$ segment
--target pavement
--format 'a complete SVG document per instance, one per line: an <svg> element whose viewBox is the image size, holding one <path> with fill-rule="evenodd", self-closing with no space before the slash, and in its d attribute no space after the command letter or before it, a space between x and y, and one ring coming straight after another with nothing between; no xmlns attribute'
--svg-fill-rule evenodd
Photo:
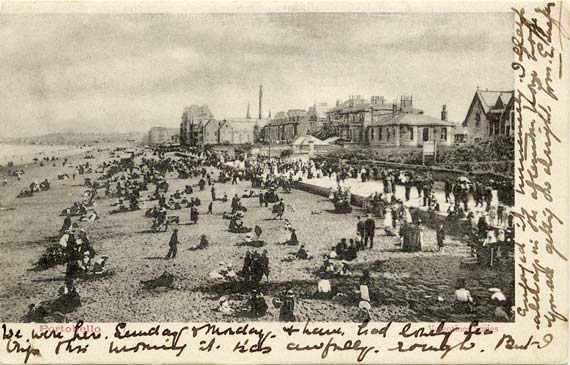
<svg viewBox="0 0 570 365"><path fill-rule="evenodd" d="M362 182L360 178L347 178L344 182L337 183L334 172L331 177L326 176L318 178L307 179L306 176L299 173L296 177L301 177L303 183L310 185L328 189L330 188L337 189L339 184L343 189L350 188L351 194L366 197L377 192L383 192L383 180L374 180ZM423 199L419 196L416 188L412 187L410 195L410 200L405 201L405 190L404 185L396 184L396 189L395 193L397 198L404 202L404 205L411 208L416 208L427 211L427 207L423 207ZM445 192L437 182L432 190L436 199L440 205L440 212L433 212L446 217L448 208L453 202L453 194L448 202L445 201ZM485 211L484 207L475 207L475 201L470 194L468 204L469 208L477 216L483 214ZM492 206L498 206L497 190L493 190L493 195ZM225 165L236 168L243 168L243 166L234 162L230 162Z"/></svg>

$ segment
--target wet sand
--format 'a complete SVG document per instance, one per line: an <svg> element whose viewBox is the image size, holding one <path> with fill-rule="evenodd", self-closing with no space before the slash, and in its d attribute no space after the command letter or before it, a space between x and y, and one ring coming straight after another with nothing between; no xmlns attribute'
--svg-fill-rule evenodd
<svg viewBox="0 0 570 365"><path fill-rule="evenodd" d="M402 253L395 248L398 238L383 236L382 220L377 221L377 232L374 249L360 252L357 259L350 264L352 276L330 280L344 294L331 300L318 300L310 297L316 290L318 278L314 273L322 263L322 257L341 238L354 238L357 215L362 212L356 207L351 214L335 214L331 203L322 197L295 190L290 194L282 194L287 205L284 217L296 228L299 240L314 258L310 260L287 262L281 261L297 248L275 244L284 236L284 222L270 220L271 208L259 208L258 198L242 199L242 203L248 210L243 223L251 228L256 224L262 227L271 269L268 283L264 278L261 286L271 310L262 321L277 320L279 311L271 305L271 300L285 288L291 288L296 296L295 313L298 321L358 321L358 281L363 269L370 268L372 283L370 290L372 305L371 317L375 321L469 321L474 320L493 321L493 306L487 303L491 294L487 288L497 287L508 293L513 280L511 267L497 267L491 270L477 267L463 267L460 262L470 252L466 244L448 237L444 253L436 252L435 231L425 230L424 253ZM144 217L144 210L110 215L115 198L97 200L96 210L102 218L92 223L79 223L87 231L98 254L110 256L107 265L113 275L93 280L78 279L77 286L83 305L67 317L68 322L80 319L91 322L131 321L138 322L161 321L230 321L252 320L241 315L225 315L215 310L220 296L230 294L230 300L237 305L245 298L230 285L211 280L207 273L218 268L221 261L232 264L236 271L241 270L244 254L248 248L235 246L243 235L228 233L228 221L222 219L222 212L230 210L230 203L214 202L214 215L205 215L211 195L208 186L205 192L194 191L201 200L199 224L189 225L189 208L168 213L180 216L178 257L174 260L164 260L171 231L156 233L150 231L151 221ZM74 180L61 181L51 177L63 172L70 174L71 168L61 168L60 160L59 166L30 169L22 179L22 183L37 176L42 180L47 177L52 182L50 191L39 193L30 198L16 199L4 187L0 189L0 200L16 210L0 212L0 241L3 245L0 260L4 273L1 279L0 311L3 321L18 321L26 312L28 305L55 298L64 277L65 265L42 271L29 271L45 249L57 241L57 233L63 221L59 213L78 199L86 189L81 185L85 177L96 178L97 174L79 176ZM452 304L455 281L460 277L467 278L467 286L480 304L477 314L454 314ZM140 281L156 278L165 270L177 276L172 290L142 290ZM236 185L216 184L219 197L226 191L229 197L250 187L249 181ZM171 192L197 182L197 178L186 179L168 178ZM209 249L189 252L188 247L198 244L201 234L206 234L210 242ZM95 164L108 157L107 151L88 161ZM74 164L83 159L78 156L69 160ZM436 301L440 295L444 302Z"/></svg>

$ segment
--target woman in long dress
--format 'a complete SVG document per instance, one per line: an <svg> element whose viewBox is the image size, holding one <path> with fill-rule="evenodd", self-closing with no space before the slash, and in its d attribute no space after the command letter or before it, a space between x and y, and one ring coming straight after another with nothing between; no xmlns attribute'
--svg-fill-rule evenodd
<svg viewBox="0 0 570 365"><path fill-rule="evenodd" d="M390 209L386 209L386 213L385 214L383 224L384 222L384 229L387 235L390 236L394 235L394 232L392 228L392 210Z"/></svg>
<svg viewBox="0 0 570 365"><path fill-rule="evenodd" d="M408 208L404 208L403 219L405 224L406 223L411 223L412 221L411 213L410 212Z"/></svg>
<svg viewBox="0 0 570 365"><path fill-rule="evenodd" d="M289 222L287 221L284 227L284 232L282 240L283 243L286 244L290 241L291 237L291 226Z"/></svg>

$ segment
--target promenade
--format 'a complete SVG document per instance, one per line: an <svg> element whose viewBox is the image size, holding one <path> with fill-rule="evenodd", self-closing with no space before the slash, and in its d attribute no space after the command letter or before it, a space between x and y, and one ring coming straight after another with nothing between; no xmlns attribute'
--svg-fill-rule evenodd
<svg viewBox="0 0 570 365"><path fill-rule="evenodd" d="M296 180L300 178L302 183L311 187L321 188L327 190L331 189L336 190L340 184L342 190L350 189L351 195L359 201L366 198L371 194L383 192L383 180L370 180L363 183L359 176L352 178L348 178L343 181L337 182L336 175L334 172L331 177L325 176L318 178L307 179L307 176L300 173L294 176ZM395 196L403 202L405 206L425 211L429 210L423 204L423 197L419 196L417 188L413 186L410 193L410 199L405 201L405 187L401 184L396 184ZM445 193L443 189L443 183L439 182L435 182L432 192L440 206L440 212L431 212L443 217L447 215L448 208L453 204L453 194L451 194L449 201L445 201ZM475 202L471 193L469 196L468 208L477 216L483 214L485 210L484 206L475 207ZM239 169L243 169L243 164L234 162L225 163L228 166ZM493 189L493 195L492 206L498 206L499 202L497 196L497 191ZM505 228L494 223L492 224L498 228ZM353 204L355 199L351 199Z"/></svg>

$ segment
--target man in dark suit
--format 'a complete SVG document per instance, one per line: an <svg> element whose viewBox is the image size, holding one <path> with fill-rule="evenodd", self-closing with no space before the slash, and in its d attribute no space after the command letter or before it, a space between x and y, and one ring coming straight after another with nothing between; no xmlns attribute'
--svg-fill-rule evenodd
<svg viewBox="0 0 570 365"><path fill-rule="evenodd" d="M451 180L448 177L445 182L444 188L445 196L446 203L448 203L450 199L450 196L452 192L453 188Z"/></svg>
<svg viewBox="0 0 570 365"><path fill-rule="evenodd" d="M172 259L176 258L177 251L178 237L177 238L178 229L175 228L171 236L169 244L169 250L166 256L166 260L167 259L173 258Z"/></svg>
<svg viewBox="0 0 570 365"><path fill-rule="evenodd" d="M375 233L375 220L373 219L371 214L368 214L367 218L364 223L365 233L365 240L364 244L366 248L368 241L370 241L370 247L368 248L372 249L373 247L373 241Z"/></svg>

